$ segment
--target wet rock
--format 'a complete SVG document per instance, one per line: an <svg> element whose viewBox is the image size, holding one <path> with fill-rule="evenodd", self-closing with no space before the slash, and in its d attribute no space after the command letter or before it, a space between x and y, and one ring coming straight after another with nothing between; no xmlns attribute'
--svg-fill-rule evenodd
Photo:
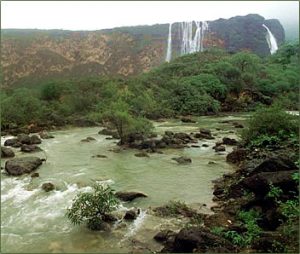
<svg viewBox="0 0 300 254"><path fill-rule="evenodd" d="M41 140L37 135L32 135L30 138L30 144L34 145L35 144L41 144L42 141Z"/></svg>
<svg viewBox="0 0 300 254"><path fill-rule="evenodd" d="M43 132L45 131L39 133L40 138L44 139L48 139L53 138L55 137L47 132Z"/></svg>
<svg viewBox="0 0 300 254"><path fill-rule="evenodd" d="M138 152L140 153L136 153L135 156L138 157L148 157L150 156L146 153L148 152Z"/></svg>
<svg viewBox="0 0 300 254"><path fill-rule="evenodd" d="M29 135L25 134L19 134L17 137L18 141L23 144L27 144L30 145L31 143L31 139Z"/></svg>
<svg viewBox="0 0 300 254"><path fill-rule="evenodd" d="M214 146L214 150L217 152L221 152L226 151L226 150L225 146L220 145L215 147Z"/></svg>
<svg viewBox="0 0 300 254"><path fill-rule="evenodd" d="M298 169L294 162L288 158L286 157L280 156L276 156L278 157L274 157L268 158L265 160L259 165L251 172L251 175L262 172L275 172L279 171L296 170Z"/></svg>
<svg viewBox="0 0 300 254"><path fill-rule="evenodd" d="M2 147L1 145L1 158L10 158L15 156L15 154L12 149L6 147Z"/></svg>
<svg viewBox="0 0 300 254"><path fill-rule="evenodd" d="M174 231L168 230L165 230L161 231L154 236L153 238L158 242L166 242L169 238L173 237L174 238L176 234Z"/></svg>
<svg viewBox="0 0 300 254"><path fill-rule="evenodd" d="M233 126L236 128L244 128L244 127L241 123L235 122L233 122Z"/></svg>
<svg viewBox="0 0 300 254"><path fill-rule="evenodd" d="M247 154L247 150L243 148L239 148L234 150L226 156L226 161L232 163L238 163L246 159Z"/></svg>
<svg viewBox="0 0 300 254"><path fill-rule="evenodd" d="M209 160L208 165L215 165L216 163L217 162L210 161Z"/></svg>
<svg viewBox="0 0 300 254"><path fill-rule="evenodd" d="M42 189L46 192L48 192L54 190L55 188L54 184L53 184L49 182L47 183L42 184Z"/></svg>
<svg viewBox="0 0 300 254"><path fill-rule="evenodd" d="M246 188L253 192L254 192L257 197L263 197L269 192L270 188L270 184L274 185L275 187L279 187L285 192L283 193L288 193L289 191L293 191L297 192L297 185L292 176L295 173L299 171L297 170L289 170L287 171L279 171L275 173L273 172L266 172L258 173L252 176L248 177L247 177L241 181L241 184Z"/></svg>
<svg viewBox="0 0 300 254"><path fill-rule="evenodd" d="M128 192L118 191L120 192L116 192L115 195L118 198L123 201L131 201L137 198L142 197L147 197L147 195L141 192Z"/></svg>
<svg viewBox="0 0 300 254"><path fill-rule="evenodd" d="M202 147L209 147L209 145L207 144L202 144Z"/></svg>
<svg viewBox="0 0 300 254"><path fill-rule="evenodd" d="M13 139L8 139L4 142L4 146L21 147L20 146L22 145L17 138L11 138Z"/></svg>
<svg viewBox="0 0 300 254"><path fill-rule="evenodd" d="M134 220L136 219L138 215L138 211L136 209L132 209L127 211L126 212L124 216L124 219L127 220Z"/></svg>
<svg viewBox="0 0 300 254"><path fill-rule="evenodd" d="M107 156L105 155L94 155L96 156L92 156L92 158L107 158Z"/></svg>
<svg viewBox="0 0 300 254"><path fill-rule="evenodd" d="M238 144L237 140L231 138L225 137L223 139L223 144L226 145L233 145L233 146Z"/></svg>
<svg viewBox="0 0 300 254"><path fill-rule="evenodd" d="M115 215L109 214L105 214L102 216L102 220L105 222L113 222L118 221L118 219Z"/></svg>
<svg viewBox="0 0 300 254"><path fill-rule="evenodd" d="M207 135L211 135L211 131L207 129L201 128L200 131L200 133Z"/></svg>
<svg viewBox="0 0 300 254"><path fill-rule="evenodd" d="M191 147L196 148L200 148L200 146L198 145L191 145Z"/></svg>
<svg viewBox="0 0 300 254"><path fill-rule="evenodd" d="M92 137L88 137L86 138L81 140L81 142L89 142L97 140L96 139Z"/></svg>
<svg viewBox="0 0 300 254"><path fill-rule="evenodd" d="M39 173L36 172L31 174L31 178L39 177Z"/></svg>
<svg viewBox="0 0 300 254"><path fill-rule="evenodd" d="M34 152L38 152L43 150L39 147L35 145L29 145L23 144L21 147L21 151L24 152L29 153Z"/></svg>
<svg viewBox="0 0 300 254"><path fill-rule="evenodd" d="M182 122L187 123L196 123L196 121L189 117L182 117L181 120Z"/></svg>
<svg viewBox="0 0 300 254"><path fill-rule="evenodd" d="M112 130L105 128L101 130L98 132L98 134L112 136L116 138L119 138L118 134L116 130Z"/></svg>
<svg viewBox="0 0 300 254"><path fill-rule="evenodd" d="M180 132L179 133L175 133L174 136L174 138L184 140L189 140L187 141L192 140L192 137L188 134Z"/></svg>
<svg viewBox="0 0 300 254"><path fill-rule="evenodd" d="M197 252L207 252L211 253L220 252L235 252L236 248L227 240L220 236L215 235L211 233L207 228L187 228L181 229L179 233L175 237L174 242L162 250L162 252L186 253Z"/></svg>
<svg viewBox="0 0 300 254"><path fill-rule="evenodd" d="M171 131L165 131L165 135L170 137L174 135L175 134Z"/></svg>
<svg viewBox="0 0 300 254"><path fill-rule="evenodd" d="M192 162L191 158L189 158L185 156L183 156L176 158L172 158L172 160L174 160L179 164L187 164Z"/></svg>
<svg viewBox="0 0 300 254"><path fill-rule="evenodd" d="M42 164L42 160L40 158L36 157L24 157L22 158L17 158L9 160L6 162L5 167L6 172L10 175L12 175L16 176L21 175L25 173L29 173L36 169Z"/></svg>

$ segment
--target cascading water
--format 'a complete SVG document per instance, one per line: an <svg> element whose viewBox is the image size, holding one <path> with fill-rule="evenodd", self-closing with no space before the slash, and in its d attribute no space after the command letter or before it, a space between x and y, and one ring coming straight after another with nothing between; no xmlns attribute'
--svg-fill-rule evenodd
<svg viewBox="0 0 300 254"><path fill-rule="evenodd" d="M179 31L180 38L181 42L181 55L183 55L196 52L203 51L203 41L205 33L208 29L208 23L205 21L199 22L201 21L190 21L186 22L182 22L181 25L181 31ZM169 27L168 42L166 60L168 62L171 60L172 56L172 23L170 23ZM195 22L196 26L196 30L194 36L193 35L193 22Z"/></svg>
<svg viewBox="0 0 300 254"><path fill-rule="evenodd" d="M167 51L166 60L168 63L171 59L172 53L172 23L170 23L169 27L168 42Z"/></svg>
<svg viewBox="0 0 300 254"><path fill-rule="evenodd" d="M278 50L278 46L276 40L276 39L269 29L265 24L261 25L266 29L268 33L267 32L266 38L270 51L271 54L273 54Z"/></svg>

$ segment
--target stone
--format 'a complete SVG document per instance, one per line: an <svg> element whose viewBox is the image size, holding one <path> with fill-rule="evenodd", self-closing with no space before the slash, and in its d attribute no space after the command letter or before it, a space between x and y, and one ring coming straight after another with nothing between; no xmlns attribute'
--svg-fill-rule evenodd
<svg viewBox="0 0 300 254"><path fill-rule="evenodd" d="M127 220L134 220L136 219L138 215L138 211L136 209L132 209L127 211L126 212L124 216L124 219Z"/></svg>
<svg viewBox="0 0 300 254"><path fill-rule="evenodd" d="M226 161L232 163L238 163L246 159L247 154L247 150L244 148L239 148L234 150L226 156Z"/></svg>
<svg viewBox="0 0 300 254"><path fill-rule="evenodd" d="M36 172L31 174L31 178L39 177L39 173Z"/></svg>
<svg viewBox="0 0 300 254"><path fill-rule="evenodd" d="M48 192L54 190L55 188L54 184L53 184L49 182L47 183L43 183L42 185L42 189L46 192Z"/></svg>
<svg viewBox="0 0 300 254"><path fill-rule="evenodd" d="M15 154L13 150L9 148L5 147L2 147L1 145L1 158L10 158L15 156Z"/></svg>
<svg viewBox="0 0 300 254"><path fill-rule="evenodd" d="M158 242L165 242L171 237L173 237L177 234L173 231L169 230L165 230L158 232L153 238Z"/></svg>
<svg viewBox="0 0 300 254"><path fill-rule="evenodd" d="M44 132L40 132L39 135L41 139L50 139L55 137L47 132L43 131Z"/></svg>
<svg viewBox="0 0 300 254"><path fill-rule="evenodd" d="M181 120L182 122L187 123L196 123L196 121L189 117L182 117Z"/></svg>
<svg viewBox="0 0 300 254"><path fill-rule="evenodd" d="M105 155L94 155L96 156L92 156L92 158L107 158L107 156Z"/></svg>
<svg viewBox="0 0 300 254"><path fill-rule="evenodd" d="M5 163L5 169L8 174L16 176L21 175L25 173L30 173L34 170L38 168L42 163L42 161L40 158L36 157L25 157L21 158L17 158L9 160Z"/></svg>
<svg viewBox="0 0 300 254"><path fill-rule="evenodd" d="M19 134L17 137L17 138L20 143L30 145L31 143L31 139L29 135L25 134Z"/></svg>
<svg viewBox="0 0 300 254"><path fill-rule="evenodd" d="M42 141L41 140L37 135L32 135L30 138L30 144L32 145L37 144L41 144Z"/></svg>
<svg viewBox="0 0 300 254"><path fill-rule="evenodd" d="M223 140L223 144L226 145L233 145L233 146L238 144L237 140L231 138L225 137L221 140Z"/></svg>
<svg viewBox="0 0 300 254"><path fill-rule="evenodd" d="M202 147L209 147L209 145L204 143L203 145L202 143Z"/></svg>
<svg viewBox="0 0 300 254"><path fill-rule="evenodd" d="M115 193L115 196L119 199L126 202L127 201L131 201L137 198L143 197L147 197L147 195L141 192L128 192L120 191Z"/></svg>
<svg viewBox="0 0 300 254"><path fill-rule="evenodd" d="M86 138L81 140L81 142L87 142L96 141L96 139L92 137L88 137Z"/></svg>
<svg viewBox="0 0 300 254"><path fill-rule="evenodd" d="M184 164L191 163L192 162L191 158L189 158L185 156L180 156L182 157L172 158L172 160L174 160L179 164Z"/></svg>
<svg viewBox="0 0 300 254"><path fill-rule="evenodd" d="M12 139L8 139L4 142L4 146L8 146L19 147L22 145L17 138L10 138Z"/></svg>
<svg viewBox="0 0 300 254"><path fill-rule="evenodd" d="M42 151L43 150L39 147L35 145L29 145L23 144L21 147L21 151L24 152L29 153Z"/></svg>
<svg viewBox="0 0 300 254"><path fill-rule="evenodd" d="M140 153L136 153L135 156L138 157L148 157L150 156L146 153L148 152L138 152Z"/></svg>
<svg viewBox="0 0 300 254"><path fill-rule="evenodd" d="M226 150L225 146L219 145L221 146L217 146L213 149L217 152L219 152L226 151Z"/></svg>

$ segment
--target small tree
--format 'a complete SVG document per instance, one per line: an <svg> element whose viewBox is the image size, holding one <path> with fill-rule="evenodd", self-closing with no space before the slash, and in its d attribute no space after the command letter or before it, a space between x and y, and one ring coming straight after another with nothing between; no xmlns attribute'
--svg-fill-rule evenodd
<svg viewBox="0 0 300 254"><path fill-rule="evenodd" d="M104 217L109 213L115 210L119 202L115 196L112 189L109 187L104 187L96 183L93 187L93 192L89 193L81 193L76 196L71 207L67 209L66 215L71 222L76 225L81 224L85 222L87 223L87 227L92 230L99 230L102 228L103 222Z"/></svg>
<svg viewBox="0 0 300 254"><path fill-rule="evenodd" d="M147 119L139 117L133 117L130 113L129 109L129 105L123 100L120 97L117 101L112 103L110 109L103 113L104 119L109 121L116 129L120 138L120 144L122 145L126 143L126 139L128 135L136 133L145 134L149 133L153 127L151 123Z"/></svg>

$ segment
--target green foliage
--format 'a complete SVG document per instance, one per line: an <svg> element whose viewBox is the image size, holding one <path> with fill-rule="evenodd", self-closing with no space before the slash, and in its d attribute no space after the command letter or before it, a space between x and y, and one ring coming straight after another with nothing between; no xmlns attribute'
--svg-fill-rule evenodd
<svg viewBox="0 0 300 254"><path fill-rule="evenodd" d="M112 189L109 187L104 187L96 183L93 187L93 192L83 193L78 194L75 198L71 207L67 209L66 215L69 220L75 225L80 224L87 222L88 228L92 229L97 229L101 225L103 217L104 216L116 209L117 204L118 206L118 201L114 194Z"/></svg>
<svg viewBox="0 0 300 254"><path fill-rule="evenodd" d="M51 100L59 100L59 99L61 95L61 87L56 83L52 83L52 82L43 86L41 92L41 98L44 100L50 101Z"/></svg>
<svg viewBox="0 0 300 254"><path fill-rule="evenodd" d="M217 235L222 236L225 229L224 227L213 227L211 230L211 232Z"/></svg>
<svg viewBox="0 0 300 254"><path fill-rule="evenodd" d="M273 106L268 108L261 108L256 111L253 115L248 122L248 128L244 129L242 136L243 139L246 144L262 144L263 141L274 142L278 142L279 139L283 141L288 139L292 136L298 136L298 124L297 117L291 115L287 113L283 110L277 106Z"/></svg>
<svg viewBox="0 0 300 254"><path fill-rule="evenodd" d="M267 197L274 198L276 200L281 196L283 192L281 188L277 187L276 187L272 184L270 184L270 189L267 195Z"/></svg>

